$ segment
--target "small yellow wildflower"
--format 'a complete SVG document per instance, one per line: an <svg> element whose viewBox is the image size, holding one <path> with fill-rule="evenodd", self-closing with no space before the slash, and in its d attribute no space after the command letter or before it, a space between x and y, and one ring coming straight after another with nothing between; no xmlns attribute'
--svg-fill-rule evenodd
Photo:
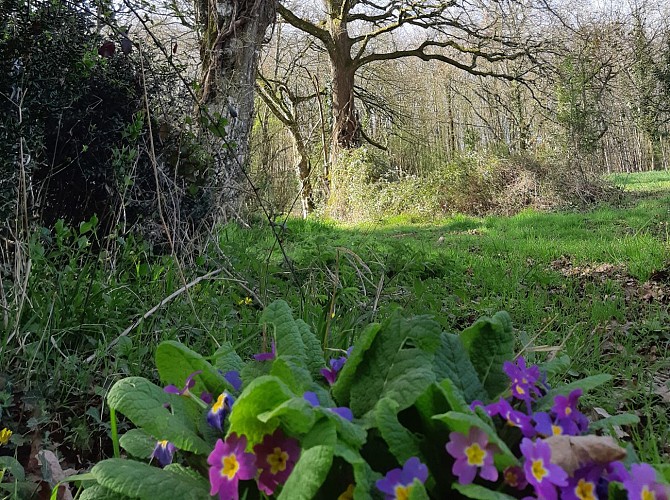
<svg viewBox="0 0 670 500"><path fill-rule="evenodd" d="M238 301L238 305L245 305L247 306L252 304L253 303L253 299L252 298L247 296L247 297Z"/></svg>
<svg viewBox="0 0 670 500"><path fill-rule="evenodd" d="M0 446L6 445L13 434L12 431L6 428L3 428L0 432Z"/></svg>

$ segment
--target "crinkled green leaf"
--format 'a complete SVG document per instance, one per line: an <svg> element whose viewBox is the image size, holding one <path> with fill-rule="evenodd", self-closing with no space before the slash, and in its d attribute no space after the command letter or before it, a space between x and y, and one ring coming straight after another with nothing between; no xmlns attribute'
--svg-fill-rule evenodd
<svg viewBox="0 0 670 500"><path fill-rule="evenodd" d="M306 365L307 359L305 347L300 330L293 317L292 312L288 304L282 300L277 300L266 307L263 312L260 319L260 324L269 324L273 326L274 330L274 337L276 341L276 351L278 356L284 355L295 356L301 359Z"/></svg>
<svg viewBox="0 0 670 500"><path fill-rule="evenodd" d="M314 425L301 439L301 444L304 450L315 446L324 445L334 447L337 441L337 433L334 421L327 418L320 418Z"/></svg>
<svg viewBox="0 0 670 500"><path fill-rule="evenodd" d="M373 471L367 462L361 455L359 451L343 443L336 443L334 450L334 455L340 457L351 465L353 470L354 476L353 484L355 484L354 495L354 500L370 500L373 498L370 492L375 490L375 482L383 476ZM347 486L343 484L343 493Z"/></svg>
<svg viewBox="0 0 670 500"><path fill-rule="evenodd" d="M434 367L438 381L447 378L451 380L454 386L460 393L467 403L476 400L488 400L489 397L481 382L477 373L459 336L442 332L440 336L440 346L435 355Z"/></svg>
<svg viewBox="0 0 670 500"><path fill-rule="evenodd" d="M117 382L110 391L107 398L108 404L131 420L135 425L157 439L165 439L173 443L177 448L199 454L208 454L211 450L209 445L197 435L194 421L183 417L187 412L185 405L190 402L186 397L167 394L159 387L142 377L128 377ZM166 402L170 404L172 412L165 407Z"/></svg>
<svg viewBox="0 0 670 500"><path fill-rule="evenodd" d="M94 484L94 485L87 487L78 497L79 500L125 500L131 498L120 494L104 487L98 484Z"/></svg>
<svg viewBox="0 0 670 500"><path fill-rule="evenodd" d="M315 446L303 451L291 474L278 497L281 500L310 500L314 498L320 487L323 483L331 467L333 459L333 448L330 446Z"/></svg>
<svg viewBox="0 0 670 500"><path fill-rule="evenodd" d="M302 319L296 320L296 324L300 332L306 351L306 366L314 379L318 379L320 376L320 369L325 367L322 344L306 323Z"/></svg>
<svg viewBox="0 0 670 500"><path fill-rule="evenodd" d="M457 387L453 380L446 378L439 382L438 386L450 406L451 410L455 411L466 412L469 410L469 406L462 393Z"/></svg>
<svg viewBox="0 0 670 500"><path fill-rule="evenodd" d="M309 431L314 424L315 420L315 413L313 409L305 399L301 397L294 397L282 403L273 409L262 413L258 414L257 418L262 422L268 422L272 420L278 420L282 422L282 427L290 434L303 434Z"/></svg>
<svg viewBox="0 0 670 500"><path fill-rule="evenodd" d="M141 499L151 500L160 499L201 500L209 497L209 482L203 477L196 479L183 474L157 468L141 462L119 459L107 459L95 465L91 471L100 485L117 493Z"/></svg>
<svg viewBox="0 0 670 500"><path fill-rule="evenodd" d="M191 391L198 396L203 390L216 396L224 391L232 392L233 388L225 379L221 373L202 356L176 341L163 341L156 350L155 359L161 381L166 385L171 384L183 389L187 377L195 371L203 371L194 378L195 384Z"/></svg>
<svg viewBox="0 0 670 500"><path fill-rule="evenodd" d="M366 354L381 329L381 324L372 324L367 326L354 345L354 348L347 361L338 375L336 382L332 388L332 393L334 398L340 405L347 406L350 404L350 393L351 387L355 380L359 365L363 362Z"/></svg>
<svg viewBox="0 0 670 500"><path fill-rule="evenodd" d="M422 316L406 319L396 313L384 323L365 354L365 361L356 367L355 379L351 385L351 400L350 407L356 416L366 416L382 397L388 397L398 402L400 411L412 405L416 399L435 379L433 367L434 351L439 347L440 326L428 317Z"/></svg>
<svg viewBox="0 0 670 500"><path fill-rule="evenodd" d="M232 343L226 341L221 343L221 345L217 350L212 357L213 361L215 367L225 373L232 370L241 371L244 366L244 362L234 349Z"/></svg>
<svg viewBox="0 0 670 500"><path fill-rule="evenodd" d="M496 466L501 469L511 465L518 465L518 461L506 444L498 435L496 431L492 426L477 415L470 413L463 413L452 411L445 414L437 415L433 418L444 422L454 431L467 436L471 427L477 427L485 432L489 438L489 442L497 445L500 449L500 453L496 454L494 458Z"/></svg>
<svg viewBox="0 0 670 500"><path fill-rule="evenodd" d="M134 457L142 459L146 459L150 457L157 443L157 439L149 435L141 429L131 429L120 437L119 443L124 450Z"/></svg>
<svg viewBox="0 0 670 500"><path fill-rule="evenodd" d="M177 475L182 475L186 477L198 480L203 477L196 471L190 468L184 466L178 463L171 463L164 467L164 470L171 472Z"/></svg>
<svg viewBox="0 0 670 500"><path fill-rule="evenodd" d="M245 364L240 373L244 388L254 380L263 376L266 376L270 374L274 361L257 361L253 360Z"/></svg>
<svg viewBox="0 0 670 500"><path fill-rule="evenodd" d="M444 379L439 384L435 383L430 385L417 399L414 404L421 420L420 424L421 431L423 435L430 436L430 440L445 438L448 436L448 429L445 424L433 419L433 415L445 413L454 409L449 403L442 386L446 383L451 383L450 379ZM461 394L454 388L454 393Z"/></svg>
<svg viewBox="0 0 670 500"><path fill-rule="evenodd" d="M313 381L309 371L304 365L302 360L299 357L282 355L276 358L272 364L270 374L277 377L285 383L291 391L298 394L302 394L312 386Z"/></svg>
<svg viewBox="0 0 670 500"><path fill-rule="evenodd" d="M405 463L410 457L415 456L422 459L422 454L420 450L418 438L398 421L397 415L399 406L397 402L389 398L382 398L375 408L375 419L376 425L380 432L382 437L389 446L389 451L395 456L399 463Z"/></svg>
<svg viewBox="0 0 670 500"><path fill-rule="evenodd" d="M24 467L14 458L9 456L0 456L0 469L4 469L12 474L13 478L17 481L24 481L25 477Z"/></svg>
<svg viewBox="0 0 670 500"><path fill-rule="evenodd" d="M491 318L481 318L461 333L460 337L481 382L489 397L494 399L509 387L509 380L504 376L503 365L504 361L511 361L514 357L514 344L515 340L509 314L503 311L497 313Z"/></svg>
<svg viewBox="0 0 670 500"><path fill-rule="evenodd" d="M469 498L481 500L514 500L516 498L483 486L472 484L462 485L457 482L454 482L451 487L456 490L466 497Z"/></svg>
<svg viewBox="0 0 670 500"><path fill-rule="evenodd" d="M250 447L260 442L265 434L271 434L277 427L279 423L278 417L272 418L262 422L257 416L273 410L294 396L285 384L275 376L262 376L249 383L235 403L229 418L230 425L229 432L246 436Z"/></svg>
<svg viewBox="0 0 670 500"><path fill-rule="evenodd" d="M419 481L420 480L415 478L409 495L408 500L429 500L429 497L426 491L424 484Z"/></svg>
<svg viewBox="0 0 670 500"><path fill-rule="evenodd" d="M636 425L640 422L639 416L629 413L624 413L604 418L589 424L589 430L592 431L607 429L613 426Z"/></svg>

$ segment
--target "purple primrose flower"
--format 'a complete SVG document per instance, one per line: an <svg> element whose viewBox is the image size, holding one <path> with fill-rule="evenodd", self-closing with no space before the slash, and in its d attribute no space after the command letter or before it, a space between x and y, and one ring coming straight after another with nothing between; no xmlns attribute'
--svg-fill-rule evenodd
<svg viewBox="0 0 670 500"><path fill-rule="evenodd" d="M152 459L156 459L159 464L163 467L172 463L174 453L176 449L174 445L166 440L162 440L157 442L155 447L150 457Z"/></svg>
<svg viewBox="0 0 670 500"><path fill-rule="evenodd" d="M580 434L588 429L588 418L577 409L578 401L582 393L582 389L575 389L567 396L559 395L555 396L552 411L556 415L556 419L567 432L565 434L575 435Z"/></svg>
<svg viewBox="0 0 670 500"><path fill-rule="evenodd" d="M300 455L300 448L297 440L285 436L281 429L277 429L273 434L264 436L262 443L258 444L254 446L254 452L257 458L257 464L261 471L258 480L258 485L259 489L269 496L273 494L277 486L285 483L292 471Z"/></svg>
<svg viewBox="0 0 670 500"><path fill-rule="evenodd" d="M218 397L207 414L207 422L213 427L221 431L223 430L223 423L226 417L230 412L235 399L224 391Z"/></svg>
<svg viewBox="0 0 670 500"><path fill-rule="evenodd" d="M519 490L525 489L528 484L527 480L526 480L524 471L521 467L517 466L508 466L503 472L504 482L508 485Z"/></svg>
<svg viewBox="0 0 670 500"><path fill-rule="evenodd" d="M514 409L508 401L502 398L497 402L484 407L489 416L493 416L498 415L510 426L519 428L525 437L532 437L536 433L529 416L520 411Z"/></svg>
<svg viewBox="0 0 670 500"><path fill-rule="evenodd" d="M520 448L525 459L524 466L525 475L528 482L533 485L539 497L548 500L557 500L557 494L555 486L567 486L567 481L568 475L564 470L550 461L551 455L551 450L548 444L541 440L538 440L534 442L527 438L523 438Z"/></svg>
<svg viewBox="0 0 670 500"><path fill-rule="evenodd" d="M629 500L668 500L668 488L656 481L656 472L654 468L648 464L644 463L631 465L629 477L623 481L623 487L627 490Z"/></svg>
<svg viewBox="0 0 670 500"><path fill-rule="evenodd" d="M561 499L566 500L598 500L599 497L598 490L603 470L603 466L594 466L580 469L574 472L573 476L568 478L568 482L567 486L561 489Z"/></svg>
<svg viewBox="0 0 670 500"><path fill-rule="evenodd" d="M496 445L488 443L488 436L483 430L473 426L470 428L468 436L455 432L450 432L450 440L446 445L446 449L449 454L456 459L452 467L452 473L457 476L460 484L468 484L472 483L476 476L478 470L481 477L490 481L496 481L498 478L498 472L493 463L493 456L499 449Z"/></svg>
<svg viewBox="0 0 670 500"><path fill-rule="evenodd" d="M208 457L207 461L210 466L209 471L209 476L211 488L210 495L218 494L220 500L239 500L238 485L239 480L245 480L255 478L257 471L254 454L245 452L247 441L245 436L238 437L234 432L224 441L218 439L213 450Z"/></svg>
<svg viewBox="0 0 670 500"><path fill-rule="evenodd" d="M242 386L242 382L239 371L235 370L230 370L223 374L226 381L232 386L235 391L240 391Z"/></svg>
<svg viewBox="0 0 670 500"><path fill-rule="evenodd" d="M408 499L416 478L422 483L425 482L428 476L428 469L426 465L422 464L417 457L411 457L405 463L402 469L398 468L389 471L384 478L376 481L376 487L385 494L386 500L391 500Z"/></svg>
<svg viewBox="0 0 670 500"><path fill-rule="evenodd" d="M183 389L180 389L176 386L172 384L169 385L164 388L164 392L172 394L188 396L190 394L189 389L193 388L195 384L194 376L201 374L203 370L197 370L190 374L187 378Z"/></svg>
<svg viewBox="0 0 670 500"><path fill-rule="evenodd" d="M535 396L540 396L541 392L537 386L538 381L540 381L541 374L538 365L532 365L526 368L526 363L524 357L518 357L516 364L506 361L503 365L503 370L507 375L511 381L512 386L511 391L514 398L529 402L533 400Z"/></svg>
<svg viewBox="0 0 670 500"><path fill-rule="evenodd" d="M257 361L267 361L274 360L276 357L276 344L274 340L272 340L271 345L271 352L267 353L260 353L253 355L253 358Z"/></svg>

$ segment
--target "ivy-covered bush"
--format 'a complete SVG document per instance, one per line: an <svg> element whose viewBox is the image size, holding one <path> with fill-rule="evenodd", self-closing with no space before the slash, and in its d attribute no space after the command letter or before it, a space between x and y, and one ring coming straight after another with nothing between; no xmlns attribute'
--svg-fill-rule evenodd
<svg viewBox="0 0 670 500"><path fill-rule="evenodd" d="M547 372L558 374L570 363L562 358L540 367L514 355L515 339L509 316L504 312L479 320L458 335L446 333L428 316L405 318L398 312L382 324L370 324L351 348L325 360L321 344L303 321L294 319L286 302L277 301L264 310L260 323L265 326L267 350L245 361L226 343L207 358L176 342L164 342L157 348L156 363L163 387L136 376L117 381L106 398L111 409L124 415L137 427L120 436L115 458L102 461L80 479L84 487L79 499L203 499L215 495L222 499L271 497L284 498L394 499L449 498L505 499L518 498L604 498L667 499L668 468L657 470L647 464L636 464L633 450L621 448L612 437L594 435L616 425L636 422L636 416L624 414L592 423L578 408L581 394L609 380L607 375L598 375L552 389L547 382Z"/></svg>
<svg viewBox="0 0 670 500"><path fill-rule="evenodd" d="M157 218L156 184L152 156L155 152L162 193L171 200L175 219L203 219L200 204L208 202L197 194L207 158L189 134L177 135L174 123L192 111L190 96L173 68L156 57L149 46L140 51L133 45L134 33L124 36L125 26L118 26L106 10L109 4L100 1L94 9L88 2L65 2L13 0L0 4L0 88L5 96L0 102L0 220L14 219L17 205L26 208L28 219L50 228L60 219L75 226L95 216L99 219L99 235L105 235L120 222L127 228L140 221ZM147 115L145 93L149 103L151 116ZM123 40L127 50L120 49ZM154 137L149 137L150 124Z"/></svg>

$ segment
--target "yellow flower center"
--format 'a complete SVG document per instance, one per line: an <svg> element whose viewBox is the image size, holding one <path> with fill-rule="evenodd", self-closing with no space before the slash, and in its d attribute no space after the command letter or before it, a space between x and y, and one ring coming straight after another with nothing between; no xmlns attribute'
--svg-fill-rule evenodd
<svg viewBox="0 0 670 500"><path fill-rule="evenodd" d="M656 500L656 494L652 491L650 491L646 485L645 485L642 490L641 497L642 500Z"/></svg>
<svg viewBox="0 0 670 500"><path fill-rule="evenodd" d="M538 459L533 461L531 469L532 473L537 482L542 482L543 478L549 474L548 470L544 466L543 459Z"/></svg>
<svg viewBox="0 0 670 500"><path fill-rule="evenodd" d="M160 440L162 441L158 441L158 443L161 447L161 448L165 449L166 448L168 444L168 440Z"/></svg>
<svg viewBox="0 0 670 500"><path fill-rule="evenodd" d="M272 453L267 456L267 461L271 468L271 474L278 474L276 473L286 470L287 462L289 455L279 447L275 447Z"/></svg>
<svg viewBox="0 0 670 500"><path fill-rule="evenodd" d="M355 485L353 484L349 484L347 490L346 490L339 496L337 500L353 500L354 496Z"/></svg>
<svg viewBox="0 0 670 500"><path fill-rule="evenodd" d="M222 409L224 406L226 401L227 395L226 393L221 393L223 394L220 394L216 401L213 405L212 408L212 412L215 413L219 413Z"/></svg>
<svg viewBox="0 0 670 500"><path fill-rule="evenodd" d="M3 428L0 432L0 446L5 445L9 442L9 440L13 434L12 431L6 428Z"/></svg>
<svg viewBox="0 0 670 500"><path fill-rule="evenodd" d="M568 416L572 413L572 410L569 406L565 408L565 415Z"/></svg>
<svg viewBox="0 0 670 500"><path fill-rule="evenodd" d="M467 457L468 465L472 465L481 467L484 463L484 459L488 453L480 447L478 443L474 443L468 447L464 450Z"/></svg>
<svg viewBox="0 0 670 500"><path fill-rule="evenodd" d="M235 454L234 453L229 455L222 457L222 464L221 475L225 477L229 480L233 479L237 473L240 467L240 465Z"/></svg>
<svg viewBox="0 0 670 500"><path fill-rule="evenodd" d="M395 500L408 500L410 496L411 491L413 487L413 485L409 485L405 486L401 485L397 485L394 490L395 496Z"/></svg>
<svg viewBox="0 0 670 500"><path fill-rule="evenodd" d="M597 496L595 495L595 491L594 484L583 479L580 479L574 491L577 498L581 500L597 500Z"/></svg>
<svg viewBox="0 0 670 500"><path fill-rule="evenodd" d="M562 429L561 427L556 425L552 425L552 431L553 435L562 435Z"/></svg>
<svg viewBox="0 0 670 500"><path fill-rule="evenodd" d="M520 385L518 385L515 387L517 394L522 395L523 395L526 393Z"/></svg>

